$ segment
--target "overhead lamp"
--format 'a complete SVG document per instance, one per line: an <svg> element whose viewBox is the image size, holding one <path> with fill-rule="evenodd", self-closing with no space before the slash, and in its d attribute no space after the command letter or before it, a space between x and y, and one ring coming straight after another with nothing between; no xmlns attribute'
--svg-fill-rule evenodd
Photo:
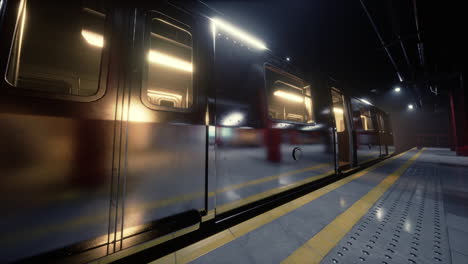
<svg viewBox="0 0 468 264"><path fill-rule="evenodd" d="M304 102L304 97L291 93L280 90L278 90L273 93L276 96L281 97L288 100L300 103Z"/></svg>
<svg viewBox="0 0 468 264"><path fill-rule="evenodd" d="M414 107L413 104L408 104L408 108L409 110L413 110Z"/></svg>
<svg viewBox="0 0 468 264"><path fill-rule="evenodd" d="M397 94L398 93L401 91L401 88L399 87L395 87L394 90Z"/></svg>
<svg viewBox="0 0 468 264"><path fill-rule="evenodd" d="M102 48L104 45L104 39L103 35L90 31L83 29L81 31L82 38L83 37L90 45Z"/></svg>
<svg viewBox="0 0 468 264"><path fill-rule="evenodd" d="M184 71L191 72L193 71L193 67L191 62L188 62L180 59L155 50L150 50L148 54L148 60L151 62L158 64L175 69L181 70Z"/></svg>
<svg viewBox="0 0 468 264"><path fill-rule="evenodd" d="M216 32L217 28L226 32L258 49L262 50L266 50L267 48L265 44L261 41L240 29L237 28L229 23L222 20L218 18L212 18L212 32Z"/></svg>

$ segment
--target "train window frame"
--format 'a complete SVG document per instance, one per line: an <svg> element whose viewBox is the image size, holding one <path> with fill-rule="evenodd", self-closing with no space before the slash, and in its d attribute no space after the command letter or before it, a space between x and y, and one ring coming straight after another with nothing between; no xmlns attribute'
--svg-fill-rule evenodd
<svg viewBox="0 0 468 264"><path fill-rule="evenodd" d="M195 68L196 62L196 40L194 32L194 28L158 10L147 10L144 14L143 46L138 55L142 58L141 65L142 72L141 73L140 94L139 96L142 103L148 108L153 110L177 113L189 113L194 112L198 103L198 91L196 83L196 71L192 70L192 102L190 106L186 108L169 107L161 105L157 105L150 102L146 96L147 90L147 82L149 70L147 59L147 54L150 48L151 32L152 26L151 24L153 20L158 19L190 34L192 42L192 67Z"/></svg>
<svg viewBox="0 0 468 264"><path fill-rule="evenodd" d="M378 131L375 120L376 114L373 110L373 108L362 104L360 104L359 111L361 122L363 132L364 131L368 131L372 132L374 131ZM364 122L362 122L362 117L367 118L366 121L367 124L367 120L370 120L372 127L371 129L366 129L367 126L364 126ZM365 112L363 115L362 110L364 109L368 114L368 116Z"/></svg>
<svg viewBox="0 0 468 264"><path fill-rule="evenodd" d="M316 122L312 92L312 85L301 78L269 63L264 63L263 68L264 82L265 100L266 104L265 105L266 109L265 114L266 112L266 118L271 121L278 123L285 123L289 124L298 125L314 126L317 124ZM294 86L293 84L289 84L283 81L279 80L269 80L267 76L267 70L273 71L286 77L299 80L307 84L304 88L309 86L310 95L304 95L304 97L310 98L311 119L312 119L310 123L290 120L278 119L270 117L269 113L270 93L273 87L269 87L270 82L272 86L277 82L282 82L289 86ZM306 112L306 107L304 104L304 109Z"/></svg>
<svg viewBox="0 0 468 264"><path fill-rule="evenodd" d="M1 79L3 94L16 96L40 98L56 100L80 102L93 102L102 98L106 93L108 86L107 78L109 69L108 69L110 58L110 50L111 42L107 41L108 44L101 48L101 58L99 68L99 72L96 92L91 95L76 95L56 93L40 90L35 90L13 85L8 79L7 75L16 35L17 29L21 20L18 11L21 7L21 3L27 3L28 0L23 0L21 1L8 1L4 3L3 10L2 25L5 28L1 35L6 39L4 48L0 49L1 66L3 77ZM114 27L113 20L114 14L112 9L108 8L104 23L104 28L103 35L105 39L111 39L111 34ZM103 4L104 0L99 2Z"/></svg>

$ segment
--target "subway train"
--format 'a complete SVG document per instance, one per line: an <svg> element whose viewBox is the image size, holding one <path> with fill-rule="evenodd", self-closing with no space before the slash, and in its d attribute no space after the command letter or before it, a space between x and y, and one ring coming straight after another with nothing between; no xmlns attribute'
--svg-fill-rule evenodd
<svg viewBox="0 0 468 264"><path fill-rule="evenodd" d="M195 230L208 221L218 221L231 212L310 183L348 171L393 154L393 137L389 115L365 100L345 95L320 75L304 74L287 60L273 54L266 44L200 1L153 1L136 8L121 8L109 1L0 0L0 90L0 226L0 262L26 261L41 257L66 257L86 262L106 257L146 243L159 244Z"/></svg>

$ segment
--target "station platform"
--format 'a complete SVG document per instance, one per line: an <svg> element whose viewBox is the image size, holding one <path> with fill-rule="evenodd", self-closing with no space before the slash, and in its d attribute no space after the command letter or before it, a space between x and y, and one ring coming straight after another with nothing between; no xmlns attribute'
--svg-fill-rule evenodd
<svg viewBox="0 0 468 264"><path fill-rule="evenodd" d="M384 263L468 263L468 157L458 157L447 149L423 148L409 150L305 195L184 248L151 262L155 263Z"/></svg>

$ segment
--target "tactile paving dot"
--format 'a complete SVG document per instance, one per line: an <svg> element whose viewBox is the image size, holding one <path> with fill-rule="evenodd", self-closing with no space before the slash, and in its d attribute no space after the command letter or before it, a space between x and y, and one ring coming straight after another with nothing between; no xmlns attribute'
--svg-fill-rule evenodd
<svg viewBox="0 0 468 264"><path fill-rule="evenodd" d="M397 263L450 263L448 240L443 210L443 204L440 181L434 168L429 165L411 165L405 173L375 204L368 212L324 259L321 263L380 263L384 264Z"/></svg>

